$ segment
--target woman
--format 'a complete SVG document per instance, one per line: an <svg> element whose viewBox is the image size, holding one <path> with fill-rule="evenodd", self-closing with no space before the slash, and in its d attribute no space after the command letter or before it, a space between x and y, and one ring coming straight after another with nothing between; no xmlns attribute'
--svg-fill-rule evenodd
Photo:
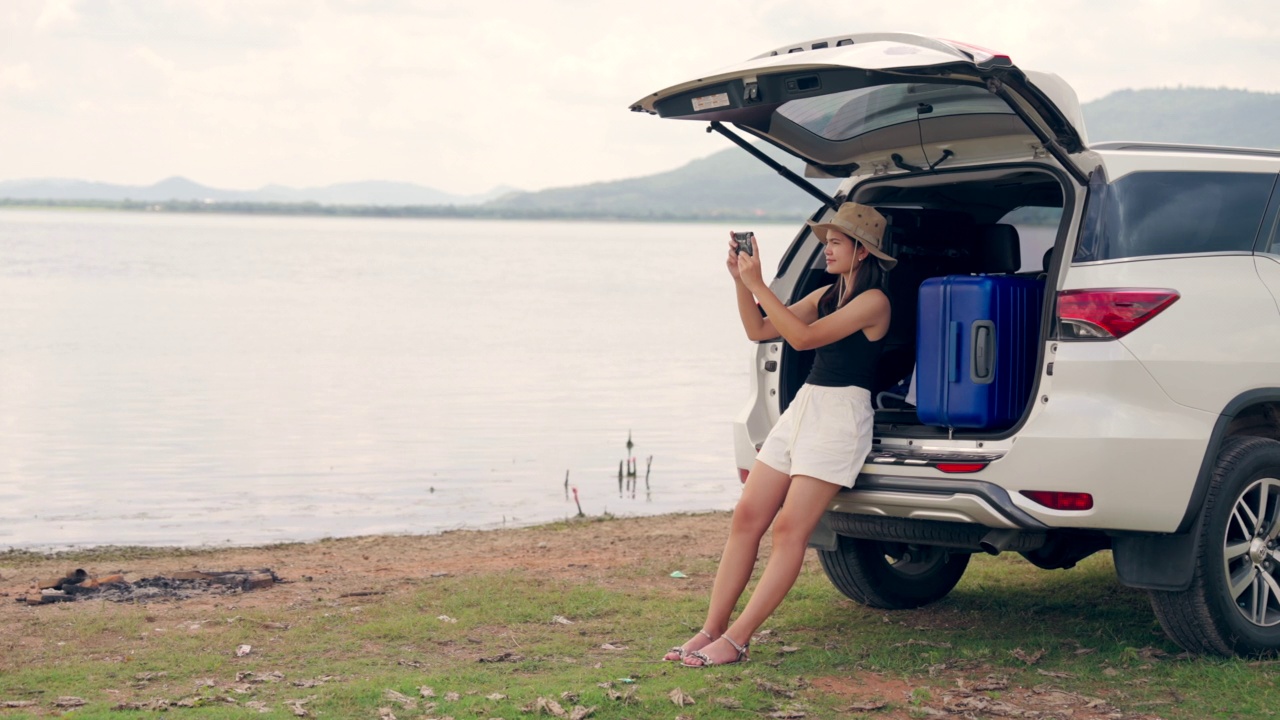
<svg viewBox="0 0 1280 720"><path fill-rule="evenodd" d="M816 349L816 359L809 376L760 449L733 515L731 530L714 583L709 610L702 630L683 645L671 649L663 659L697 668L746 660L750 637L781 602L798 577L809 537L837 491L852 486L871 447L873 414L870 393L882 342L890 326L890 303L883 289L884 273L897 262L881 249L886 219L872 208L852 202L843 204L829 223L809 223L823 246L827 272L837 276L836 282L817 290L788 308L763 282L759 256L741 252L731 238L727 266L735 281L739 312L749 340L762 341L780 336L797 350ZM731 626L730 617L754 569L761 538L772 522L772 551L763 574L742 613ZM768 316L762 319L756 301Z"/></svg>

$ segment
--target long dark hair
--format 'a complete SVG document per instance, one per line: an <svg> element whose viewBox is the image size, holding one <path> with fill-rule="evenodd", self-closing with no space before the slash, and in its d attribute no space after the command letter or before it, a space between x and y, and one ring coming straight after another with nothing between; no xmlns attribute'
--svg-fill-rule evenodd
<svg viewBox="0 0 1280 720"><path fill-rule="evenodd" d="M887 272L882 267L877 257L869 252L866 258L860 265L853 280L851 292L845 293L844 288L845 280L842 274L837 281L830 286L827 292L820 298L819 305L820 312L824 315L829 314L844 306L851 300L867 290L878 289L885 291L887 287Z"/></svg>

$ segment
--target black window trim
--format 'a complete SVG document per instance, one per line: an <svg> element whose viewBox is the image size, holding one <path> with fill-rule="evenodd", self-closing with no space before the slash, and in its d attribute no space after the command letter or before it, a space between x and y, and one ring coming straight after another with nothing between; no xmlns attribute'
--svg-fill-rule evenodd
<svg viewBox="0 0 1280 720"><path fill-rule="evenodd" d="M1254 249L1255 254L1280 255L1280 251L1275 250L1276 243L1280 243L1280 174L1277 174L1274 180L1271 194L1267 209L1264 213L1258 234L1255 240Z"/></svg>

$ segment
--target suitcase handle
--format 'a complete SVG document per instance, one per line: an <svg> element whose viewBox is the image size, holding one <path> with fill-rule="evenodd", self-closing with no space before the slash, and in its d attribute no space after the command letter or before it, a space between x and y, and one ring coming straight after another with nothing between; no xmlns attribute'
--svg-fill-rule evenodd
<svg viewBox="0 0 1280 720"><path fill-rule="evenodd" d="M959 363L960 357L959 346L963 328L961 322L953 321L949 323L946 344L946 357L947 377L948 383L957 383L959 378Z"/></svg>
<svg viewBox="0 0 1280 720"><path fill-rule="evenodd" d="M995 347L995 330L994 323L989 320L982 320L974 323L971 328L971 339L970 380L975 384L991 384L994 379Z"/></svg>

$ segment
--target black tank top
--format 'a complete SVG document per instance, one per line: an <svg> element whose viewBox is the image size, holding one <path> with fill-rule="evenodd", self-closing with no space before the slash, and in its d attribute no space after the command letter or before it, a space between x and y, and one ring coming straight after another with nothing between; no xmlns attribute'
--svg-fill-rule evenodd
<svg viewBox="0 0 1280 720"><path fill-rule="evenodd" d="M816 349L815 360L807 379L808 384L829 387L857 386L871 390L874 384L878 362L884 340L870 341L862 330ZM823 302L819 301L819 317L825 317L835 311L836 302Z"/></svg>

